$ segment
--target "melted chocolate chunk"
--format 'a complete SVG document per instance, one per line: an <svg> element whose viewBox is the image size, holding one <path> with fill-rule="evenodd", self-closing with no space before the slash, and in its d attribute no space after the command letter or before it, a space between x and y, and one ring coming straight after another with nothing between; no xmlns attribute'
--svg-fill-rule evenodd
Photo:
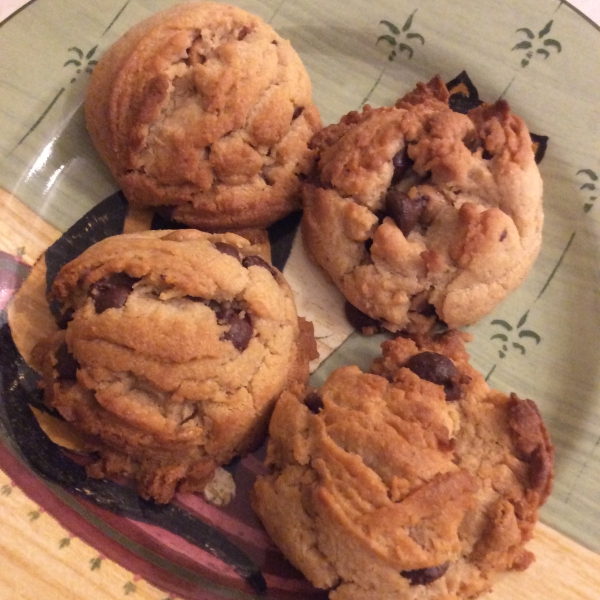
<svg viewBox="0 0 600 600"><path fill-rule="evenodd" d="M429 351L425 351L415 355L408 359L405 366L423 379L444 387L447 401L458 400L462 394L462 390L460 384L460 374L452 361L447 357L441 354Z"/></svg>
<svg viewBox="0 0 600 600"><path fill-rule="evenodd" d="M292 120L294 120L298 118L302 113L304 109L303 105L295 108L293 113Z"/></svg>
<svg viewBox="0 0 600 600"><path fill-rule="evenodd" d="M222 253L231 256L235 258L239 261L241 257L239 252L237 248L233 245L222 242L215 242L214 245L217 250Z"/></svg>
<svg viewBox="0 0 600 600"><path fill-rule="evenodd" d="M386 195L385 200L386 212L394 221L405 237L416 227L427 204L428 198L421 195L412 199L404 192L392 189Z"/></svg>
<svg viewBox="0 0 600 600"><path fill-rule="evenodd" d="M349 323L356 329L365 333L374 333L381 330L381 322L378 320L373 318L362 312L348 301L345 302L345 315Z"/></svg>
<svg viewBox="0 0 600 600"><path fill-rule="evenodd" d="M407 150L408 150L408 146L406 146L393 156L392 161L394 169L392 180L392 184L396 183L405 176L408 170L412 168L414 161L409 158Z"/></svg>
<svg viewBox="0 0 600 600"><path fill-rule="evenodd" d="M94 302L96 313L99 314L111 308L120 308L124 306L130 293L131 293L133 286L139 279L131 277L124 273L114 273L98 281L92 285L90 292Z"/></svg>
<svg viewBox="0 0 600 600"><path fill-rule="evenodd" d="M238 351L243 352L247 347L253 335L253 326L248 312L242 317L239 312L230 307L226 308L221 307L216 312L216 317L220 325L229 325L229 330L222 335L220 339L230 341Z"/></svg>
<svg viewBox="0 0 600 600"><path fill-rule="evenodd" d="M57 380L76 380L76 374L80 366L78 362L70 352L65 342L56 350L55 356L56 362L55 368L57 372Z"/></svg>
<svg viewBox="0 0 600 600"><path fill-rule="evenodd" d="M449 562L437 566L420 569L401 571L399 575L409 580L411 586L420 585L426 585L438 579L443 576L449 567Z"/></svg>
<svg viewBox="0 0 600 600"><path fill-rule="evenodd" d="M242 261L242 265L247 268L251 266L258 266L267 269L275 279L277 276L277 271L268 263L261 257L257 255L251 255L246 257Z"/></svg>
<svg viewBox="0 0 600 600"><path fill-rule="evenodd" d="M322 410L324 406L322 397L316 392L314 391L308 394L304 399L304 403L310 411L314 414L318 414Z"/></svg>
<svg viewBox="0 0 600 600"><path fill-rule="evenodd" d="M244 39L251 31L249 27L245 26L243 26L240 30L238 34L237 39L240 41Z"/></svg>

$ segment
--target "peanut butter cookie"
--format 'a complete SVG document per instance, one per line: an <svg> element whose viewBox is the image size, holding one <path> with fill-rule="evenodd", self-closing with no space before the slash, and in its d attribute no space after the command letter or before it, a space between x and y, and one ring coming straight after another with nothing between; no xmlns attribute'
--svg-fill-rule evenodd
<svg viewBox="0 0 600 600"><path fill-rule="evenodd" d="M321 130L310 143L319 152L316 170L303 187L304 214L302 231L308 252L327 272L352 305L392 330L428 331L436 317L453 328L473 323L487 314L525 279L540 250L542 231L542 182L535 160L530 135L523 121L511 113L505 100L474 109L465 115L452 111L448 105L448 93L443 83L437 78L402 98L395 106L349 113L339 123Z"/></svg>
<svg viewBox="0 0 600 600"><path fill-rule="evenodd" d="M301 61L291 45L258 17L236 7L210 2L192 2L174 6L153 16L133 27L106 52L94 69L85 103L87 126L94 144L133 205L164 207L171 218L194 227L213 231L247 227L265 227L301 206L298 173L308 170L312 154L306 144L321 125L319 114L312 102L311 82Z"/></svg>
<svg viewBox="0 0 600 600"><path fill-rule="evenodd" d="M61 269L51 291L62 307L61 330L38 345L35 352L42 367L46 402L88 437L89 449L98 452L101 458L87 468L92 477L124 475L136 480L141 495L167 503L177 487L190 491L202 489L216 467L249 450L262 440L275 400L284 389L308 379L308 326L299 324L291 292L281 273L257 254L254 245L236 234L210 234L193 230L155 231L111 237L98 243Z"/></svg>
<svg viewBox="0 0 600 600"><path fill-rule="evenodd" d="M287 557L317 587L329 590L331 600L453 600L471 598L490 588L495 572L525 569L535 557L523 546L531 538L539 507L550 493L553 471L553 447L534 402L489 389L482 376L471 367L459 332L433 338L398 339L383 343L383 356L376 360L369 375L354 367L343 367L333 372L321 388L302 396L286 392L279 398L271 422L267 461L272 473L259 477L254 489L253 505L271 537Z"/></svg>

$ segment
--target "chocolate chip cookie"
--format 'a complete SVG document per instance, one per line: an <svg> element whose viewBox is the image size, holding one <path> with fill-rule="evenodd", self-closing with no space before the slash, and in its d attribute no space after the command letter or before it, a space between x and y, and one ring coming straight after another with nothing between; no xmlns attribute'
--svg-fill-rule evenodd
<svg viewBox="0 0 600 600"><path fill-rule="evenodd" d="M531 537L539 509L550 493L553 474L553 448L535 403L490 389L481 375L470 366L461 334L455 331L438 337L399 338L383 343L383 355L374 362L371 373L365 374L356 367L343 367L333 372L321 388L301 396L285 392L278 401L271 421L267 463L272 472L257 479L252 504L274 541L294 565L319 588L328 589L331 600L453 600L471 598L490 588L495 572L526 569L535 557L523 546Z"/></svg>
<svg viewBox="0 0 600 600"><path fill-rule="evenodd" d="M307 142L321 126L320 116L312 101L311 83L302 62L290 44L259 18L235 7L213 2L189 2L166 9L133 27L108 50L95 67L85 101L86 121L92 140L131 204L162 207L171 219L210 231L247 227L265 227L301 206L298 174L308 169L312 158Z"/></svg>
<svg viewBox="0 0 600 600"><path fill-rule="evenodd" d="M321 130L310 143L318 151L318 166L303 186L303 236L310 256L323 267L353 306L393 331L405 329L425 332L436 318L455 328L480 320L523 281L539 253L542 231L542 182L535 160L530 135L524 121L511 113L505 100L477 108L464 115L449 109L447 88L437 77L399 100L395 106L349 113L339 123Z"/></svg>
<svg viewBox="0 0 600 600"><path fill-rule="evenodd" d="M136 480L141 496L167 503L177 487L190 491L202 489L216 467L249 450L263 439L274 402L282 390L307 381L311 329L304 323L299 324L291 292L281 273L256 253L256 248L247 240L234 234L210 234L193 230L155 231L111 237L96 244L60 270L52 288L52 296L61 304L60 331L38 344L35 354L42 369L46 402L88 437L89 449L99 453L100 459L87 468L92 477L124 475Z"/></svg>

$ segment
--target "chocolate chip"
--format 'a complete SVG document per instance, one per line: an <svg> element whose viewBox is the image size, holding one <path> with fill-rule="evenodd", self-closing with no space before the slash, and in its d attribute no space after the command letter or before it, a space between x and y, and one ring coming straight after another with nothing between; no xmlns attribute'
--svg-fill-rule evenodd
<svg viewBox="0 0 600 600"><path fill-rule="evenodd" d="M253 334L253 328L249 314L247 313L242 317L239 312L230 307L228 308L222 308L216 312L216 317L220 325L229 325L229 330L222 335L220 339L230 341L237 350L242 352L246 349Z"/></svg>
<svg viewBox="0 0 600 600"><path fill-rule="evenodd" d="M501 234L499 240L501 242L502 242L506 239L507 235L507 230L504 230Z"/></svg>
<svg viewBox="0 0 600 600"><path fill-rule="evenodd" d="M449 567L449 562L436 566L421 569L400 571L400 575L409 580L411 586L428 584L438 579L443 576Z"/></svg>
<svg viewBox="0 0 600 600"><path fill-rule="evenodd" d="M124 306L130 293L131 293L133 286L139 279L131 277L124 273L114 273L96 282L91 288L91 293L94 303L96 313L99 315L110 308L120 308Z"/></svg>
<svg viewBox="0 0 600 600"><path fill-rule="evenodd" d="M386 212L394 221L405 237L415 228L425 208L428 198L421 195L412 199L404 192L392 189L386 195L385 200Z"/></svg>
<svg viewBox="0 0 600 600"><path fill-rule="evenodd" d="M310 411L314 414L318 414L322 410L324 406L322 397L318 393L313 391L308 394L304 399L304 403Z"/></svg>
<svg viewBox="0 0 600 600"><path fill-rule="evenodd" d="M482 154L482 158L486 160L489 160L493 158L493 154L491 153L486 149L484 149Z"/></svg>
<svg viewBox="0 0 600 600"><path fill-rule="evenodd" d="M447 401L452 401L460 398L462 391L460 385L460 374L452 361L447 357L441 354L429 351L424 351L409 358L405 365L408 368L422 379L444 386Z"/></svg>
<svg viewBox="0 0 600 600"><path fill-rule="evenodd" d="M70 352L66 343L63 343L55 352L56 363L55 368L57 372L57 376L58 380L76 380L76 373L80 366L78 362Z"/></svg>
<svg viewBox="0 0 600 600"><path fill-rule="evenodd" d="M247 268L251 266L258 266L266 269L270 272L273 277L277 278L277 271L268 263L261 257L257 255L252 255L245 257L242 261L242 265Z"/></svg>
<svg viewBox="0 0 600 600"><path fill-rule="evenodd" d="M412 356L408 359L405 366L423 379L441 385L454 378L458 377L459 373L451 359L439 353L429 351L425 351Z"/></svg>
<svg viewBox="0 0 600 600"><path fill-rule="evenodd" d="M237 39L241 41L242 40L251 32L250 28L246 26L243 26L240 30L238 34Z"/></svg>
<svg viewBox="0 0 600 600"><path fill-rule="evenodd" d="M294 120L298 118L302 113L304 109L303 105L295 108L293 113L292 120Z"/></svg>
<svg viewBox="0 0 600 600"><path fill-rule="evenodd" d="M408 146L406 146L393 156L392 161L394 169L392 180L392 184L397 183L407 172L413 165L415 162L408 157Z"/></svg>
<svg viewBox="0 0 600 600"><path fill-rule="evenodd" d="M74 313L74 308L70 307L59 315L56 320L57 326L61 329L66 329L69 322L73 319Z"/></svg>
<svg viewBox="0 0 600 600"><path fill-rule="evenodd" d="M215 242L214 245L217 250L222 253L236 258L239 262L240 258L240 254L237 248L233 245L222 242Z"/></svg>
<svg viewBox="0 0 600 600"><path fill-rule="evenodd" d="M232 321L230 329L223 337L225 339L231 341L234 346L238 351L243 352L248 346L253 334L253 327L247 315L245 318L238 318Z"/></svg>
<svg viewBox="0 0 600 600"><path fill-rule="evenodd" d="M378 320L373 318L362 312L348 301L345 302L345 315L348 321L354 328L367 334L371 334L381 330L381 322Z"/></svg>

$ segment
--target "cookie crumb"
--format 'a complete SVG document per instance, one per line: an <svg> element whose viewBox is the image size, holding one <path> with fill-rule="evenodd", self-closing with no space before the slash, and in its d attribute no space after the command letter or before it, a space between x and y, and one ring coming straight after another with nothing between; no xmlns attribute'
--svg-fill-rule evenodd
<svg viewBox="0 0 600 600"><path fill-rule="evenodd" d="M222 507L227 505L232 501L236 494L236 486L232 474L220 467L215 470L213 478L206 486L202 492L206 501L215 506Z"/></svg>

